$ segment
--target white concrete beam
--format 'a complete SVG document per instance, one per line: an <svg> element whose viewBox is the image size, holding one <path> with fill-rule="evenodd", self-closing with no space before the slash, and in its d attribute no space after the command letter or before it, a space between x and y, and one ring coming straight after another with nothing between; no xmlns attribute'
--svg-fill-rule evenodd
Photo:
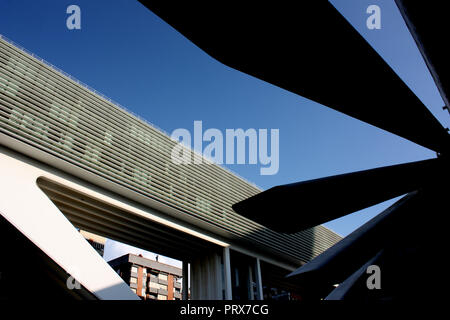
<svg viewBox="0 0 450 320"><path fill-rule="evenodd" d="M229 247L225 247L223 250L223 263L224 267L225 285L225 300L232 300L232 291L231 272L230 251Z"/></svg>
<svg viewBox="0 0 450 320"><path fill-rule="evenodd" d="M118 299L137 300L138 298L123 281L91 246L41 190L36 183L40 171L0 152L0 193L2 197L0 204L0 213L7 220L64 270L71 275L82 285L99 299Z"/></svg>

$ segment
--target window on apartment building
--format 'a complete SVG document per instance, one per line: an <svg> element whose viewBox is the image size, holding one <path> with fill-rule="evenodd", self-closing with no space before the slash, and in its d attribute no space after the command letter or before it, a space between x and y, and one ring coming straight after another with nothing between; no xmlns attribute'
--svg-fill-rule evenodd
<svg viewBox="0 0 450 320"><path fill-rule="evenodd" d="M168 288L167 285L164 285L160 284L159 287L159 289L164 290L166 290L166 292Z"/></svg>
<svg viewBox="0 0 450 320"><path fill-rule="evenodd" d="M159 277L159 279L167 281L168 279L168 275L160 273L158 277Z"/></svg>
<svg viewBox="0 0 450 320"><path fill-rule="evenodd" d="M167 296L159 294L158 293L157 299L160 300L167 300Z"/></svg>
<svg viewBox="0 0 450 320"><path fill-rule="evenodd" d="M137 278L133 277L130 278L130 283L137 283Z"/></svg>
<svg viewBox="0 0 450 320"><path fill-rule="evenodd" d="M138 273L138 268L136 266L132 266L131 271L131 272L136 273Z"/></svg>
<svg viewBox="0 0 450 320"><path fill-rule="evenodd" d="M153 278L157 278L159 273L154 271L150 271L150 277Z"/></svg>

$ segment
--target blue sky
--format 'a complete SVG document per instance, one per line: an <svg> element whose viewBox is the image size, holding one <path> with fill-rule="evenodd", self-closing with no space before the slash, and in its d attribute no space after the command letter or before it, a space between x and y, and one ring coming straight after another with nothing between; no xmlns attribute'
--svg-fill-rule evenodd
<svg viewBox="0 0 450 320"><path fill-rule="evenodd" d="M203 120L203 128L217 128L224 132L226 128L276 128L280 130L280 171L274 176L260 176L258 165L227 165L231 169L264 189L277 185L343 173L435 157L433 152L406 140L225 66L210 57L136 1L130 0L103 1L81 0L45 0L37 1L15 0L0 0L0 33L99 91L168 132L180 127L193 130L193 120ZM419 52L402 19L393 0L332 0L335 6L401 77L445 127L449 127L449 117L442 109L443 103ZM394 201L389 201L325 224L331 229L345 236ZM381 7L381 30L369 30L366 26L366 7L375 3ZM66 7L76 3L81 9L81 30L67 30L66 25ZM408 121L407 113L404 120Z"/></svg>

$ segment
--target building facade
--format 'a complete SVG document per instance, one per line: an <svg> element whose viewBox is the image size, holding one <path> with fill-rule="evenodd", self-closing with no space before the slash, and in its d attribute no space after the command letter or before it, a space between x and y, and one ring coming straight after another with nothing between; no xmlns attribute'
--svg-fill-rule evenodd
<svg viewBox="0 0 450 320"><path fill-rule="evenodd" d="M150 299L153 300L182 300L182 295L181 281L182 275L182 269L143 257L142 255L127 254L108 262L111 266L140 298L144 300Z"/></svg>
<svg viewBox="0 0 450 320"><path fill-rule="evenodd" d="M263 282L269 287L286 287L290 284L283 282L284 276L310 260L342 238L322 225L294 234L279 233L235 213L232 209L233 204L261 192L259 188L219 165L209 163L195 152L191 153L191 164L178 164L171 161L171 154L177 143L166 133L128 111L72 77L0 35L0 173L2 177L0 188L6 198L13 199L26 188L28 201L11 201L0 203L0 213L29 238L40 239L39 248L66 270L70 270L76 259L77 269L85 268L80 281L86 288L100 297L110 297L109 292L100 289L99 279L103 278L117 288L117 273L107 271L108 265L94 252L82 244L76 228L92 231L101 236L183 261L183 266L190 263L191 295L192 299L263 299ZM124 284L119 286L124 297L130 298L128 288ZM72 243L70 250L63 250L59 242ZM278 268L279 277L270 271L273 266ZM91 263L96 263L96 273ZM111 289L111 296L118 294ZM49 240L58 237L58 242Z"/></svg>

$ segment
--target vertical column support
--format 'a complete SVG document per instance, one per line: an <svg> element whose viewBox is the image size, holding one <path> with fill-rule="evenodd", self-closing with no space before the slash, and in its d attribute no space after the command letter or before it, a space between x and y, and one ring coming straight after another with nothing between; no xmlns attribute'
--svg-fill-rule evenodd
<svg viewBox="0 0 450 320"><path fill-rule="evenodd" d="M248 268L248 285L249 295L248 293L249 300L255 300L254 292L253 287L253 281L255 280L255 284L257 279L254 279L253 271L254 267L253 269L251 265L249 265ZM256 267L256 262L255 265Z"/></svg>
<svg viewBox="0 0 450 320"><path fill-rule="evenodd" d="M260 263L260 259L258 258L256 258L256 273L255 278L257 289L257 294L256 299L259 300L263 300L263 293L262 280Z"/></svg>
<svg viewBox="0 0 450 320"><path fill-rule="evenodd" d="M213 281L217 284L216 286L215 299L218 300L222 300L223 298L223 277L220 254L215 254L214 257L215 262L214 264L215 266L214 279Z"/></svg>
<svg viewBox="0 0 450 320"><path fill-rule="evenodd" d="M223 252L223 258L225 282L225 300L232 300L232 292L231 273L230 252L230 251L229 247L224 247Z"/></svg>
<svg viewBox="0 0 450 320"><path fill-rule="evenodd" d="M182 264L182 300L188 300L189 288L189 278L188 280L189 274L188 263L185 261L183 261Z"/></svg>

